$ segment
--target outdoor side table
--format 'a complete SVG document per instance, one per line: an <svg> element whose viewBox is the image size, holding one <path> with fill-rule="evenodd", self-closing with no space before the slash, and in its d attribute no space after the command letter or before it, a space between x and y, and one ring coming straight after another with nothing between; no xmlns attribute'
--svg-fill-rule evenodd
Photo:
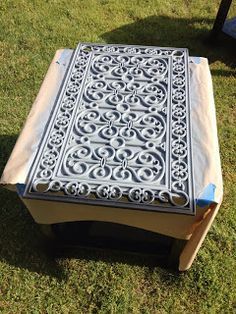
<svg viewBox="0 0 236 314"><path fill-rule="evenodd" d="M190 267L218 210L222 200L222 181L211 79L207 60L203 58L188 58L188 49L80 43L74 52L65 49L57 52L53 60L21 134L3 173L1 183L15 188L37 223L44 224L78 221L102 221L127 225L158 233L178 239L188 240L179 258L179 270L185 270Z"/></svg>

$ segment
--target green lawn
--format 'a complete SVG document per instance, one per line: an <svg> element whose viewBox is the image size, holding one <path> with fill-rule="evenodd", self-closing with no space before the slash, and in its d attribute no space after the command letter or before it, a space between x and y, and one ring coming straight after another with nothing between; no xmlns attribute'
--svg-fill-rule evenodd
<svg viewBox="0 0 236 314"><path fill-rule="evenodd" d="M211 28L220 1L188 0L134 0L79 0L75 1L39 0L2 0L0 6L0 171L2 171L39 88L45 73L56 50L63 47L74 48L78 41L82 41L188 47L191 55L208 56L213 78L225 192L224 202L216 219L191 269L186 273L179 275L161 268L138 264L139 258L126 256L116 258L116 254L108 251L100 252L82 250L77 259L50 259L40 247L42 236L38 227L14 193L0 189L0 313L154 313L236 313L236 217L236 173L235 169L236 133L235 123L236 83L235 67L236 61L236 49L232 42L221 41L214 48L204 42ZM236 6L234 1L230 15L236 16Z"/></svg>

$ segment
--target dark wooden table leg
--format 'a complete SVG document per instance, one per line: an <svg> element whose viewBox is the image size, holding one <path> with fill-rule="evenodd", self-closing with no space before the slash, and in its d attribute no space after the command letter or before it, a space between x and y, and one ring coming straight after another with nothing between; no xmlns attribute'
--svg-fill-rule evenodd
<svg viewBox="0 0 236 314"><path fill-rule="evenodd" d="M231 4L232 2L232 0L222 0L220 4L220 6L215 20L213 28L211 32L211 37L212 39L216 39L222 29L226 18Z"/></svg>
<svg viewBox="0 0 236 314"><path fill-rule="evenodd" d="M174 238L172 245L170 253L168 259L168 266L176 270L178 269L179 265L179 259L182 252L184 248L187 243L187 240L175 239Z"/></svg>

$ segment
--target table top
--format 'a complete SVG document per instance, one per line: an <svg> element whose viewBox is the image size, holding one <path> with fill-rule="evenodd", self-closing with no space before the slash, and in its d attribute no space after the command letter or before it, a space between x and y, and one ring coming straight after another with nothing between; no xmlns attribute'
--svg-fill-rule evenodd
<svg viewBox="0 0 236 314"><path fill-rule="evenodd" d="M188 59L188 50L181 48L170 48L80 43L75 51L51 114L30 173L24 197L31 198L83 203L98 205L190 214L195 214L193 190L193 173L192 164Z"/></svg>

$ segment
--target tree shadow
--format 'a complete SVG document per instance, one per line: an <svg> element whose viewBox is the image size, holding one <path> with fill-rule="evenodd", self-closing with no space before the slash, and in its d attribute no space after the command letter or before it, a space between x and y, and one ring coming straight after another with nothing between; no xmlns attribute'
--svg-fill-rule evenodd
<svg viewBox="0 0 236 314"><path fill-rule="evenodd" d="M236 40L222 33L219 37L217 41L213 41L210 37L210 31L214 23L214 19L205 19L193 18L189 19L183 18L174 18L166 16L151 16L144 19L138 19L133 23L121 27L100 35L102 39L109 43L133 44L142 45L149 45L167 47L188 47L190 56L200 56L208 58L210 64L218 60L224 63L233 70L236 66L235 50L236 52ZM216 75L232 75L230 70L228 74L224 71L216 71L212 70L212 73Z"/></svg>

